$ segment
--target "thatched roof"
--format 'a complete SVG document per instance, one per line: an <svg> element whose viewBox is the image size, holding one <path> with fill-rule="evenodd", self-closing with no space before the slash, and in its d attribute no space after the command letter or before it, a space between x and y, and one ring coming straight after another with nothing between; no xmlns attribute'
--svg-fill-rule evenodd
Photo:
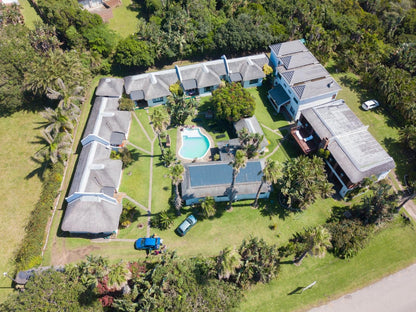
<svg viewBox="0 0 416 312"><path fill-rule="evenodd" d="M95 93L96 96L111 97L121 97L123 92L123 86L124 82L122 78L101 78L99 82L98 86Z"/></svg>
<svg viewBox="0 0 416 312"><path fill-rule="evenodd" d="M106 200L101 200L94 196L83 196L68 204L65 213L61 227L63 231L67 231L73 233L88 233L92 234L107 233L111 233L118 229L119 220L122 209L122 203L113 203Z"/></svg>

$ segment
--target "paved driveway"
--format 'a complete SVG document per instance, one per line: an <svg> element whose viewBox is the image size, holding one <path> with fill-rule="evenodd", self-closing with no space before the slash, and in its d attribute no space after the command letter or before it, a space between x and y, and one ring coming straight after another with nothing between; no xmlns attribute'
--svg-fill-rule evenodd
<svg viewBox="0 0 416 312"><path fill-rule="evenodd" d="M412 312L416 311L416 263L409 267L385 278L369 286L350 294L344 296L323 306L310 310L310 312Z"/></svg>

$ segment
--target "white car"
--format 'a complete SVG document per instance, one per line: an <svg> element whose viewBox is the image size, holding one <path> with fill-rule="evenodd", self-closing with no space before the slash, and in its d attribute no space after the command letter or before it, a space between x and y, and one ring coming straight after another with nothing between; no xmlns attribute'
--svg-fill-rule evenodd
<svg viewBox="0 0 416 312"><path fill-rule="evenodd" d="M379 106L379 102L376 100L370 100L366 101L361 105L363 109L367 111L368 110L375 108Z"/></svg>

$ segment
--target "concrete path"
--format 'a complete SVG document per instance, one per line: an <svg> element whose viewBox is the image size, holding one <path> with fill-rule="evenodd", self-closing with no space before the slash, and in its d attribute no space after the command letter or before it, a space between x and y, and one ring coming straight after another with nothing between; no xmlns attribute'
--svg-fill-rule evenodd
<svg viewBox="0 0 416 312"><path fill-rule="evenodd" d="M130 142L127 143L127 144L132 146L137 149L147 154L151 155L151 152L144 149Z"/></svg>
<svg viewBox="0 0 416 312"><path fill-rule="evenodd" d="M127 195L125 195L124 198L128 199L130 201L141 208L142 209L147 212L148 212L148 208L138 202L129 196Z"/></svg>
<svg viewBox="0 0 416 312"><path fill-rule="evenodd" d="M310 312L397 312L409 312L416 311L416 298L415 294L416 284L416 264L414 264L403 270L389 276L369 286L355 292L342 297L325 305L310 310Z"/></svg>
<svg viewBox="0 0 416 312"><path fill-rule="evenodd" d="M112 239L99 238L95 239L91 239L91 242L96 243L101 243L118 242L134 242L137 240L135 239L116 239L118 238Z"/></svg>
<svg viewBox="0 0 416 312"><path fill-rule="evenodd" d="M147 237L150 237L151 214L152 198L152 193L153 173L153 169L154 149L154 143L156 139L156 135L153 126L152 129L153 133L153 137L152 141L147 134L147 137L151 144L151 151L150 166L149 183L148 204L148 213L147 232ZM151 122L150 117L148 109L147 111L148 117L149 123ZM143 131L145 131L144 129L143 127Z"/></svg>

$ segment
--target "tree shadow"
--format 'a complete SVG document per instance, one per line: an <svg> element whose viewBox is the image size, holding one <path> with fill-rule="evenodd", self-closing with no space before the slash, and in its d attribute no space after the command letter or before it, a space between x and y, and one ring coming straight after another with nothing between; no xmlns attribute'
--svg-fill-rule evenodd
<svg viewBox="0 0 416 312"><path fill-rule="evenodd" d="M414 155L399 141L395 139L391 138L384 138L383 143L386 148L389 155L395 160L397 176L401 178L405 176L404 175L415 172L416 168L415 167Z"/></svg>

